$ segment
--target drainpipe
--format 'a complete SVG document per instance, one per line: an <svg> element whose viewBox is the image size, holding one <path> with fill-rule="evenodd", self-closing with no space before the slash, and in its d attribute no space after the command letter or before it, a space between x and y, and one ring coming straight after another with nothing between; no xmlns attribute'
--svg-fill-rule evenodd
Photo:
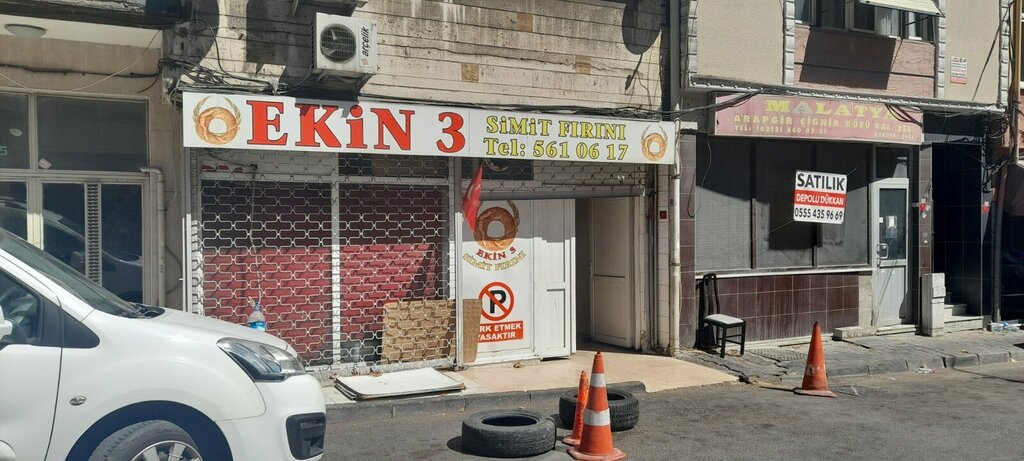
<svg viewBox="0 0 1024 461"><path fill-rule="evenodd" d="M669 292L669 355L674 357L680 350L680 324L681 298L680 231L680 190L681 142L679 142L680 124L677 120L675 126L676 141L675 158L669 173L669 236L670 246L669 263L670 269ZM670 91L669 110L676 111L680 109L681 99L681 67L680 63L681 51L681 21L680 1L669 1L668 13L669 31L669 71Z"/></svg>
<svg viewBox="0 0 1024 461"><path fill-rule="evenodd" d="M993 280L992 295L992 323L1002 322L1001 313L1002 279L1001 268L1003 217L1005 206L1005 195L1007 176L1011 163L1017 163L1019 154L1019 117L1017 112L1019 107L1021 86L1020 62L1022 49L1021 44L1021 23L1022 9L1021 2L1015 0L1012 4L1011 25L1011 61L1010 66L1011 72L1009 102L1007 110L1009 117L1009 142L1008 162L1000 169L994 209L993 250L992 265Z"/></svg>
<svg viewBox="0 0 1024 461"><path fill-rule="evenodd" d="M157 306L166 307L165 255L165 228L166 210L164 194L165 188L164 177L162 171L156 168L143 167L139 170L150 177L150 190L154 193L156 200L157 270ZM155 181L155 192L153 189Z"/></svg>

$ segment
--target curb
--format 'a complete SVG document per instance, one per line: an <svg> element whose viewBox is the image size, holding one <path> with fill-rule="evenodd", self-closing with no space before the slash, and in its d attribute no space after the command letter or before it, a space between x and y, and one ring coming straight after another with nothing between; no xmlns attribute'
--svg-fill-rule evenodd
<svg viewBox="0 0 1024 461"><path fill-rule="evenodd" d="M327 415L329 420L364 420L387 419L418 414L432 414L500 408L514 408L544 405L548 404L557 409L557 399L563 393L577 388L558 388L541 390L470 394L442 395L431 397L412 398L359 402L344 404L331 404L327 406ZM609 388L625 390L634 394L646 393L646 386L638 380L620 383L608 384Z"/></svg>
<svg viewBox="0 0 1024 461"><path fill-rule="evenodd" d="M826 371L829 378L857 376L880 375L905 372L912 372L922 366L933 369L954 369L969 368L984 365L1004 363L1011 363L1024 359L1024 351L1019 352L1002 351L998 352L955 355L942 354L924 358L917 358L908 360L900 359L870 363L840 363ZM785 374L781 375L741 374L741 380L745 382L762 381L780 381L790 379L799 379L803 376Z"/></svg>

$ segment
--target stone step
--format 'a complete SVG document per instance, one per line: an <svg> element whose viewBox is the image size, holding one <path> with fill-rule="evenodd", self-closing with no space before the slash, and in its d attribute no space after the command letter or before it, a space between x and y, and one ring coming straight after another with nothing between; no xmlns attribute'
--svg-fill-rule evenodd
<svg viewBox="0 0 1024 461"><path fill-rule="evenodd" d="M917 328L916 325L904 325L896 325L881 327L877 327L877 335L883 335L904 334L909 333L913 334L917 332Z"/></svg>
<svg viewBox="0 0 1024 461"><path fill-rule="evenodd" d="M945 292L944 302L947 304L955 304L954 297L952 292L946 291L948 292Z"/></svg>
<svg viewBox="0 0 1024 461"><path fill-rule="evenodd" d="M970 330L978 330L984 328L984 317L980 316L948 316L945 320L945 332L950 332Z"/></svg>
<svg viewBox="0 0 1024 461"><path fill-rule="evenodd" d="M967 312L968 305L965 303L956 303L954 304L946 303L944 307L946 319L955 316L964 316Z"/></svg>

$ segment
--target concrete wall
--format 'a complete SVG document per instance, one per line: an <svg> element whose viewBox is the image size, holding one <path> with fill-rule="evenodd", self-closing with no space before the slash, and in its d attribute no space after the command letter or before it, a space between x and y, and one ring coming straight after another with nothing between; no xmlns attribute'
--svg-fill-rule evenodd
<svg viewBox="0 0 1024 461"><path fill-rule="evenodd" d="M783 84L783 71L784 49L783 40L784 22L782 2L775 0L704 0L697 3L697 73L698 77L719 78L735 81L779 85Z"/></svg>
<svg viewBox="0 0 1024 461"><path fill-rule="evenodd" d="M928 42L909 40L855 32L797 25L795 32L795 86L802 87L911 97L930 98L935 97L935 45Z"/></svg>
<svg viewBox="0 0 1024 461"><path fill-rule="evenodd" d="M999 96L1000 52L999 33L1000 17L999 2L995 0L977 1L952 0L947 2L946 33L946 72L945 99L990 103L997 103ZM949 80L951 57L966 57L968 61L968 76L966 84L951 83Z"/></svg>
<svg viewBox="0 0 1024 461"><path fill-rule="evenodd" d="M40 94L59 92L68 95L123 97L148 100L150 166L164 171L166 186L165 200L168 208L166 220L166 286L170 292L167 299L167 305L178 309L181 305L181 266L174 261L181 261L181 226L180 155L181 150L180 113L174 106L163 103L162 84L153 81L158 71L157 62L161 55L161 50L48 39L31 39L0 35L0 62L8 79L0 79L0 90L29 91ZM107 77L118 72L122 72L121 76ZM88 87L80 91L69 90Z"/></svg>
<svg viewBox="0 0 1024 461"><path fill-rule="evenodd" d="M667 27L663 0L614 1L596 0L509 2L467 0L457 3L435 0L372 1L352 15L378 21L380 48L380 70L361 90L361 95L381 95L455 102L612 107L629 105L660 109L662 82L662 36ZM290 16L291 3L277 0L195 0L194 15L210 24L198 21L171 48L177 54L201 58L205 67L246 74L271 83L299 84L308 74L312 52L311 22L318 7L300 4L296 17ZM210 35L215 29L218 40L214 48Z"/></svg>

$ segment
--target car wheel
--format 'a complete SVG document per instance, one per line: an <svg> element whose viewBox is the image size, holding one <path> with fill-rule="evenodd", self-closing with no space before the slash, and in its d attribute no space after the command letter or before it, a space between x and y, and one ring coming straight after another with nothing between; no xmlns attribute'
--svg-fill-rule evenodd
<svg viewBox="0 0 1024 461"><path fill-rule="evenodd" d="M90 457L88 461L103 461L107 460L130 461L161 461L165 460L198 461L202 460L196 444L190 435L178 426L166 421L158 420L151 420L134 424L123 428L106 437L99 445Z"/></svg>
<svg viewBox="0 0 1024 461"><path fill-rule="evenodd" d="M553 450L556 439L556 428L553 419L549 416L539 412L524 410L488 410L473 414L462 423L462 447L469 453L487 457L514 458L532 456Z"/></svg>
<svg viewBox="0 0 1024 461"><path fill-rule="evenodd" d="M623 431L633 428L639 420L639 401L632 393L622 390L608 388L607 392L612 431ZM572 390L562 394L559 400L559 417L564 428L572 429L574 425L578 391Z"/></svg>

